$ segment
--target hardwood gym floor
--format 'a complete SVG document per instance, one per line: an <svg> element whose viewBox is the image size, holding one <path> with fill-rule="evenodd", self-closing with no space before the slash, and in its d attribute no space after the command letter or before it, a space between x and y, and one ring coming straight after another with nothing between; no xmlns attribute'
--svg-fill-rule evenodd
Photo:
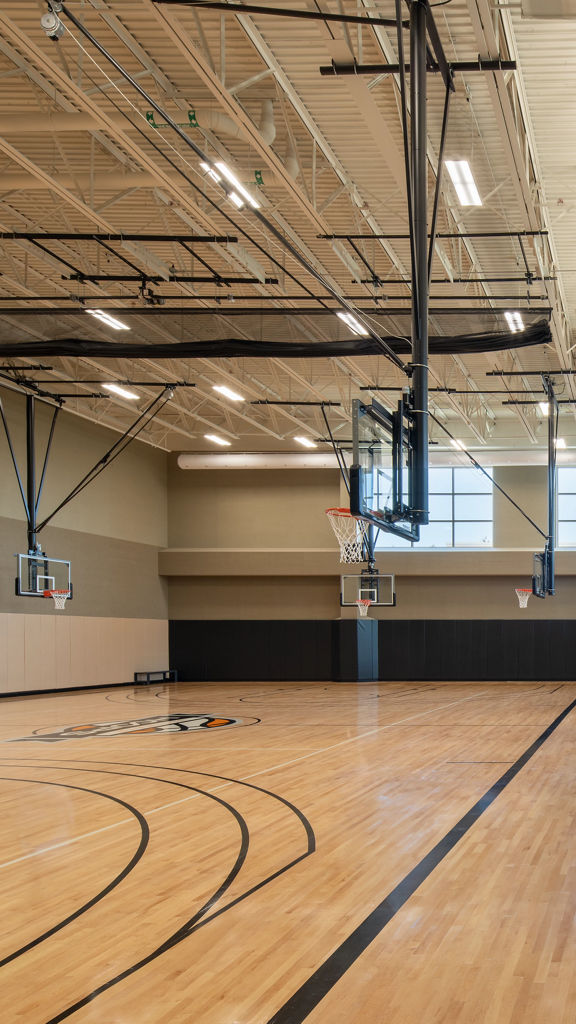
<svg viewBox="0 0 576 1024"><path fill-rule="evenodd" d="M576 684L234 684L129 687L1 700L0 891L3 923L0 956L1 1024L253 1024L557 1024L576 1021L576 850L575 835Z"/></svg>

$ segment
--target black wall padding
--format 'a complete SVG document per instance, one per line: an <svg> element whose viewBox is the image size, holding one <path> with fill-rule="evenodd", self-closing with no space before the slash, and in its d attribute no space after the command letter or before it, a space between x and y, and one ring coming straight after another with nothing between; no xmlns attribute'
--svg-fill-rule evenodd
<svg viewBox="0 0 576 1024"><path fill-rule="evenodd" d="M330 680L332 675L333 624L331 620L263 620L206 621L172 620L170 624L170 666L178 669L178 678L182 680L232 680L277 681Z"/></svg>
<svg viewBox="0 0 576 1024"><path fill-rule="evenodd" d="M379 676L380 680L415 681L536 681L573 681L576 677L576 622L569 620L465 620L461 621L425 620L380 620L378 625L379 643ZM323 681L354 678L357 638L353 620L207 621L173 620L170 624L170 665L177 669L181 680Z"/></svg>
<svg viewBox="0 0 576 1024"><path fill-rule="evenodd" d="M446 621L437 620L387 621L381 620L379 626L379 678L383 680L472 680L476 681L505 680L572 680L576 675L576 625L573 621L529 620L480 620Z"/></svg>
<svg viewBox="0 0 576 1024"><path fill-rule="evenodd" d="M345 357L372 356L382 354L381 346L372 338L362 338L323 342L284 342L225 339L161 343L112 342L67 338L50 340L30 340L18 342L0 342L0 357L36 356L42 358L52 356L68 356L152 358L262 358L273 357L284 358ZM470 335L429 337L429 354L474 354L507 350L552 343L549 323L542 319L519 333L495 332ZM410 354L411 346L407 338L383 335L383 340L396 354Z"/></svg>

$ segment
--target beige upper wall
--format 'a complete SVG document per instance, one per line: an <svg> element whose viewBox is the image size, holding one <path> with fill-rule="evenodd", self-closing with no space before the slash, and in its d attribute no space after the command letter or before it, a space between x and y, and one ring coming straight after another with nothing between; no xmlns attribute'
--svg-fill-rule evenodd
<svg viewBox="0 0 576 1024"><path fill-rule="evenodd" d="M57 528L163 547L167 544L167 454L135 440L104 472L64 509L55 516L53 524ZM39 514L40 518L50 513L84 475L119 438L120 434L63 411L58 418ZM0 473L3 483L0 493L0 515L12 519L24 519L24 513L6 439L2 430L0 434ZM25 398L0 388L0 394L23 477L26 469L25 440ZM42 469L43 454L53 407L36 401L38 480ZM26 536L24 531L19 550L26 551Z"/></svg>
<svg viewBox="0 0 576 1024"><path fill-rule="evenodd" d="M169 474L169 548L336 548L336 541L324 514L325 508L343 503L347 496L340 493L340 473L336 470L180 470L171 456ZM546 467L498 467L493 470L495 481L545 530L547 520ZM494 489L494 548L528 549L539 550L543 545L543 540L528 522L499 491ZM408 556L416 562L419 558L419 549L415 548Z"/></svg>
<svg viewBox="0 0 576 1024"><path fill-rule="evenodd" d="M547 468L540 466L532 467L498 467L493 470L494 479L544 531L547 527ZM497 489L494 489L494 548L513 548L532 547L535 551L543 548L544 541L530 524Z"/></svg>
<svg viewBox="0 0 576 1024"><path fill-rule="evenodd" d="M339 470L185 470L179 469L172 456L169 471L169 546L173 547L326 548L335 547L335 538L324 514L326 508L339 504Z"/></svg>
<svg viewBox="0 0 576 1024"><path fill-rule="evenodd" d="M99 535L47 527L42 536L43 549L51 557L70 561L74 596L62 614L74 616L115 617L123 619L161 619L167 617L167 582L158 576L158 547ZM14 579L18 566L13 552L26 550L26 536L24 523L14 519L0 518L0 612L35 615L49 615L54 613L53 600L15 595Z"/></svg>

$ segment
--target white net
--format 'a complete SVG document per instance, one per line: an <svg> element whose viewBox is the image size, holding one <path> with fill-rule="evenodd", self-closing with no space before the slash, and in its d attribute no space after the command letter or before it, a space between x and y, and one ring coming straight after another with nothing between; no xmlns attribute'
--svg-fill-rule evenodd
<svg viewBox="0 0 576 1024"><path fill-rule="evenodd" d="M357 607L361 617L367 617L368 610L372 602L370 599L363 599L359 598L356 602Z"/></svg>
<svg viewBox="0 0 576 1024"><path fill-rule="evenodd" d="M520 608L526 608L530 597L532 593L531 589L516 588L516 594L518 598Z"/></svg>
<svg viewBox="0 0 576 1024"><path fill-rule="evenodd" d="M45 591L43 596L52 597L54 601L55 610L64 610L66 602L70 595L70 591Z"/></svg>
<svg viewBox="0 0 576 1024"><path fill-rule="evenodd" d="M362 521L358 520L351 515L349 509L339 508L326 509L326 513L340 546L340 562L345 563L357 563L365 561L363 547L365 526Z"/></svg>

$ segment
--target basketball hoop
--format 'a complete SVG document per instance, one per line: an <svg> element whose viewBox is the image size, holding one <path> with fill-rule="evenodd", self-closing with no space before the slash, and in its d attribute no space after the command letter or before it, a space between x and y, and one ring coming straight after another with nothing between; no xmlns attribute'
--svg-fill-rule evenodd
<svg viewBox="0 0 576 1024"><path fill-rule="evenodd" d="M55 610L63 610L65 607L66 601L70 596L70 591L66 590L46 590L42 592L44 597L52 597L54 601Z"/></svg>
<svg viewBox="0 0 576 1024"><path fill-rule="evenodd" d="M532 589L522 588L516 588L515 592L518 598L520 608L526 608L528 603L529 598L532 593Z"/></svg>
<svg viewBox="0 0 576 1024"><path fill-rule="evenodd" d="M349 508L329 508L326 513L340 546L340 561L344 563L356 563L364 561L363 547L365 538L365 527L363 522L351 515Z"/></svg>
<svg viewBox="0 0 576 1024"><path fill-rule="evenodd" d="M373 602L369 599L364 599L360 598L355 601L361 617L367 617L368 610Z"/></svg>

